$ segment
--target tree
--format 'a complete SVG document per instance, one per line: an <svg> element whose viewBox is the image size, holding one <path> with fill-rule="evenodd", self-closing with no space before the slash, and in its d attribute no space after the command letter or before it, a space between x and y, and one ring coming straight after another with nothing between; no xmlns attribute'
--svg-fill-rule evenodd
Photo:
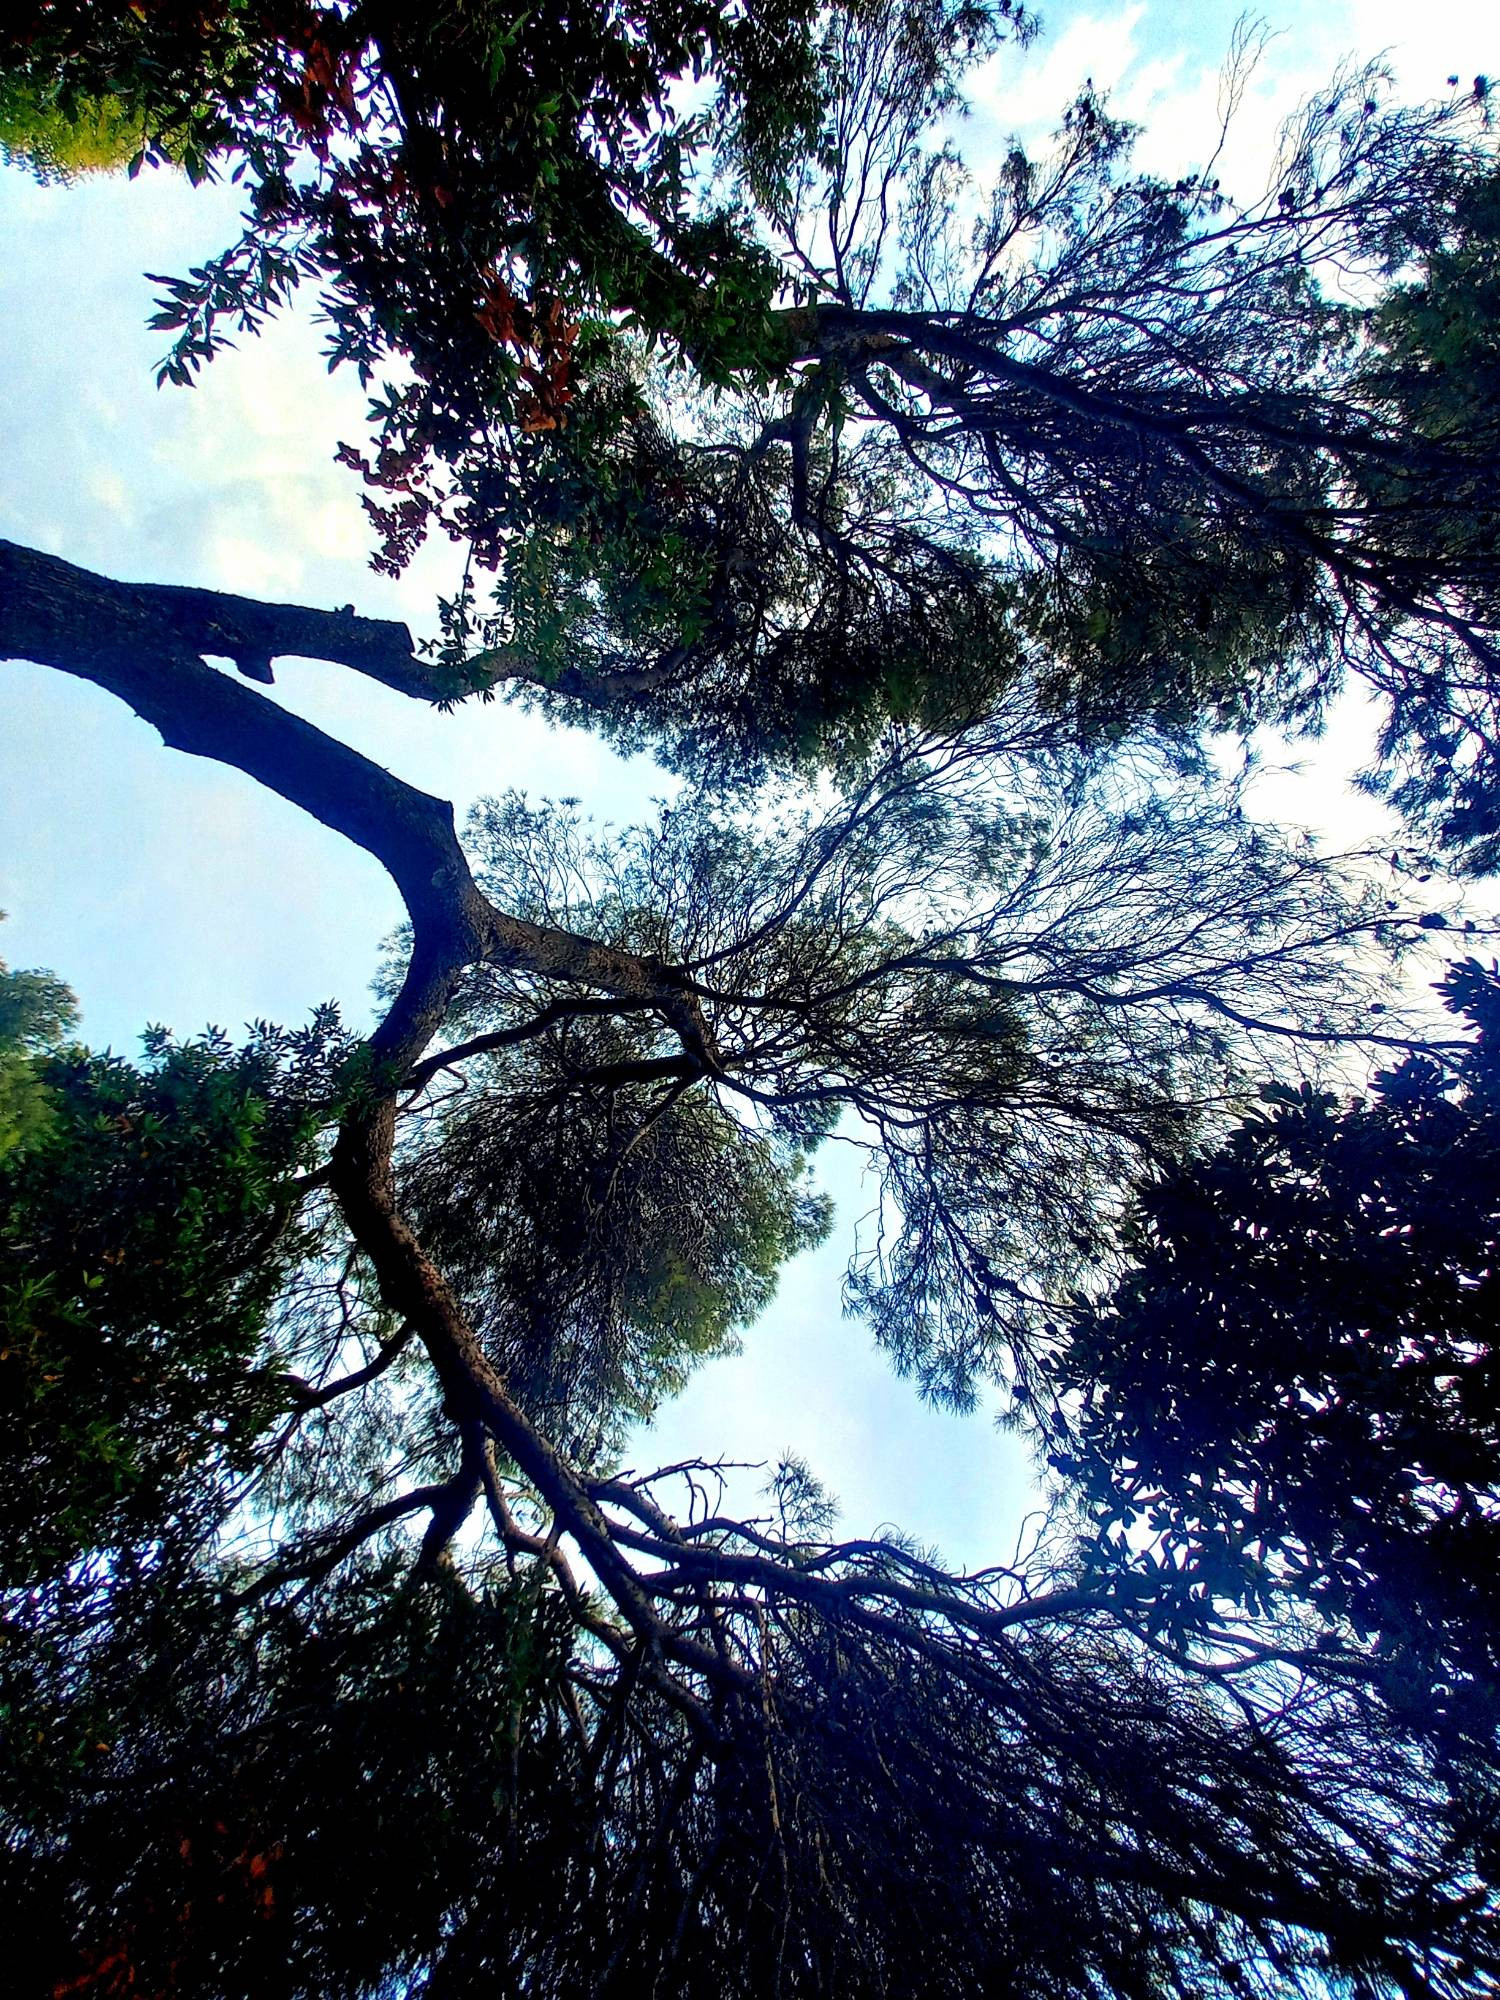
<svg viewBox="0 0 1500 2000"><path fill-rule="evenodd" d="M242 161L250 190L245 239L174 292L194 326L171 371L184 376L216 350L225 315L252 327L307 277L326 277L336 356L367 369L396 347L412 355L427 419L449 436L478 389L460 380L467 364L526 421L555 424L567 402L572 338L545 306L561 289L683 329L696 323L734 349L738 308L768 299L772 270L723 208L694 214L686 182L709 121L674 106L669 85L689 71L716 87L718 117L748 116L779 143L792 145L816 118L811 9L794 5L745 10L653 4L626 16L606 5L587 6L561 23L478 0L461 0L434 16L381 0L343 9L292 0L261 6L35 0L8 19L0 59L20 85L64 108L112 97L143 125L146 159L164 152L200 176ZM525 377L514 346L557 374ZM521 264L533 282L521 297L503 282ZM521 338L475 316L497 321L521 312Z"/></svg>
<svg viewBox="0 0 1500 2000"><path fill-rule="evenodd" d="M26 1057L34 1110L0 1167L4 1450L12 1477L0 1515L0 1572L8 1589L27 1588L92 1552L119 1546L206 1506L287 1398L280 1372L267 1364L262 1345L271 1303L314 1241L297 1222L296 1168L305 1161L346 1042L326 1014L304 1032L286 1035L264 1027L240 1049L216 1032L179 1046L159 1030L148 1035L144 1068L74 1047ZM49 980L56 1017L72 1017L71 995Z"/></svg>
<svg viewBox="0 0 1500 2000"><path fill-rule="evenodd" d="M8 163L27 166L42 181L67 180L79 175L112 171L125 168L143 144L144 132L115 102L97 99L68 117L54 105L41 102L11 82L0 96L0 152Z"/></svg>
<svg viewBox="0 0 1500 2000"><path fill-rule="evenodd" d="M1371 868L1257 827L1156 682L1114 704L1062 613L1095 594L1083 635L1199 666L1213 695L1337 595L1398 662L1435 631L1482 652L1486 549L1455 521L1415 582L1361 476L1451 470L1470 434L1407 447L1358 400L1309 266L1343 242L1404 273L1425 202L1475 185L1484 152L1456 109L1316 125L1345 178L1249 218L1191 191L1184 261L1157 263L1146 184L1109 182L1122 140L1090 99L1076 110L1028 339L1050 327L1067 273L1098 273L1097 335L1139 300L1147 344L1016 375L993 302L876 306L879 204L903 206L913 267L937 271L944 165L914 151L1001 22L970 7L723 18L668 9L508 21L476 3L428 26L402 8L51 6L26 11L0 55L32 88L118 97L191 172L243 162L252 197L246 244L170 292L188 371L229 313L253 325L300 274L325 280L337 351L358 366L412 363L368 462L391 563L436 518L500 570L499 626L478 632L467 586L433 655L398 625L200 590L124 584L0 543L0 649L113 692L176 748L248 774L380 860L406 903L376 1029L150 1039L140 1065L63 1046L65 996L34 984L11 1060L44 1108L0 1163L7 1292L3 1864L53 1995L639 1991L1149 1996L1311 1990L1465 2000L1500 1974L1492 1732L1437 1732L1326 1600L1213 1622L1165 1616L1159 1579L1094 1557L1061 1524L1012 1564L961 1577L900 1537L841 1544L808 1468L781 1465L754 1519L716 1499L712 1466L623 1473L616 1429L754 1316L785 1259L824 1224L807 1166L830 1133L864 1148L880 1180L880 1226L851 1271L850 1298L926 1392L960 1401L987 1375L1040 1435L1059 1379L1053 1299L1106 1281L1119 1217L1232 1120L1251 1077L1300 1083L1325 1051L1422 1056L1389 974L1438 917L1385 894ZM693 777L652 826L613 836L513 796L485 808L461 845L450 809L249 687L288 653L327 659L429 701L517 682L672 744ZM1037 430L1038 539L972 530L985 480L1015 476L1004 411ZM1418 296L1384 303L1379 367L1417 409L1435 342ZM666 87L693 60L711 72L724 173L782 248L700 175L709 138ZM1208 564L1261 637L1188 643L1185 574ZM726 400L667 412L635 341L651 336ZM1161 301L1232 248L1254 268L1222 315ZM1203 408L1164 363L1203 319ZM1425 284L1463 286L1472 244L1442 238ZM1181 509L1165 539L1146 522L1147 477ZM828 247L793 227L818 201ZM1292 648L1290 687L1325 669ZM784 79L783 117L748 134Z"/></svg>
<svg viewBox="0 0 1500 2000"><path fill-rule="evenodd" d="M60 980L40 971L13 972L0 960L0 1160L35 1141L50 1119L47 1094L36 1072L36 1057L56 1047L77 1019L74 997Z"/></svg>
<svg viewBox="0 0 1500 2000"><path fill-rule="evenodd" d="M22 16L0 58L38 90L120 94L200 172L233 160L251 189L243 240L162 293L170 378L188 381L235 327L253 329L306 279L320 282L334 362L403 373L373 403L374 447L347 446L393 569L437 526L498 575L488 604L466 583L424 690L441 701L516 683L722 770L860 752L889 717L947 723L980 717L1024 657L1041 661L1053 705L1085 731L1314 718L1350 670L1372 683L1389 707L1378 784L1468 867L1494 865L1496 441L1493 416L1494 163L1486 82L1438 107L1393 107L1377 69L1346 73L1291 121L1262 198L1237 202L1207 165L1169 182L1129 172L1130 131L1085 89L1043 159L1013 148L992 188L974 186L946 135L965 63L1029 27L1019 10L955 0L862 0L817 26L800 10L578 16L568 39L470 0L431 26L392 6L199 10L63 7ZM718 92L710 119L680 111L665 80L691 63ZM1257 47L1240 37L1229 82L1230 111ZM686 423L683 373L706 397Z"/></svg>
<svg viewBox="0 0 1500 2000"><path fill-rule="evenodd" d="M1268 1108L1239 1125L1217 1151L1166 1176L1149 1191L1131 1226L1135 1266L1113 1296L1070 1326L1059 1384L1079 1392L1076 1459L1106 1529L1139 1522L1151 1530L1128 1557L1123 1537L1110 1550L1211 1613L1212 1600L1296 1592L1376 1646L1375 1665L1434 1722L1491 1732L1497 1651L1493 1589L1498 1463L1491 1297L1497 1208L1494 1033L1500 980L1471 960L1451 967L1443 993L1479 1034L1446 1065L1415 1055L1376 1077L1372 1098L1343 1104L1328 1091L1271 1089Z"/></svg>
<svg viewBox="0 0 1500 2000"><path fill-rule="evenodd" d="M1190 1646L1155 1660L1124 1584L1063 1559L963 1581L898 1543L842 1547L819 1540L815 1499L790 1471L780 1525L668 1514L653 1482L615 1476L599 1419L692 1353L703 1306L683 1314L641 1248L686 1243L722 1328L816 1215L767 1240L757 1216L795 1189L800 1155L848 1106L887 1176L894 1247L860 1275L881 1332L944 1394L993 1367L1036 1394L1023 1280L1086 1268L1125 1186L1174 1154L1266 1051L1357 1036L1370 998L1350 952L1421 928L1158 761L1101 764L1064 749L1018 690L1009 731L893 740L858 788L820 809L792 792L750 832L737 806L685 793L657 828L609 842L511 801L482 822L476 877L437 804L186 652L192 632L356 650L371 638L358 620L112 584L27 554L9 570L17 649L115 687L177 743L251 769L381 855L406 894L413 929L381 1028L298 1103L316 1133L253 1271L280 1289L255 1354L220 1339L193 1382L174 1442L212 1409L216 1473L179 1515L170 1478L92 1531L107 1560L39 1574L13 1625L13 1706L60 1749L21 1772L8 1811L18 1884L86 1942L72 1980L176 1979L189 1990L333 1989L420 1965L436 1991L491 1976L566 1991L584 1950L686 1990L730 1959L760 1983L778 1961L800 1990L1003 1976L1050 1934L1075 1940L1036 1979L1060 1992L1172 1990L1251 1951L1298 1963L1311 1947L1375 1991L1463 1981L1494 1953L1472 1871L1488 1868L1470 1766L1440 1776L1407 1722L1332 1676L1316 1705L1291 1709L1274 1668L1224 1702ZM509 1848L456 1821L359 1954L338 1954L350 1907L319 1854L332 1828L318 1801L355 1756L359 1797L395 1769L357 1749L389 1684L426 1719L399 1782L438 1806L492 1698L513 1704L503 1771L466 1751L462 1781L502 1790ZM924 1921L875 1935L857 1914L886 1893L854 1858L894 1811ZM456 1637L490 1622L532 1664L473 1708ZM500 1851L529 1854L574 1900L541 1913L488 1886ZM1337 1801L1329 1769L1357 1742L1371 1781L1357 1808ZM397 1861L371 1807L359 1897ZM1136 1677L1141 1737L1115 1775L1119 1699ZM742 1205L729 1230L702 1212L706 1170ZM893 1795L888 1774L903 1739L931 1746ZM448 1661L432 1687L405 1664L415 1643ZM142 1700L142 1664L171 1658L169 1689ZM454 1541L483 1503L495 1543ZM1069 1933L1048 1899L1093 1911ZM1350 1876L1350 1811L1369 1872ZM242 1383L266 1399L241 1430ZM196 1236L166 1254L196 1271ZM59 1754L81 1770L56 1796Z"/></svg>

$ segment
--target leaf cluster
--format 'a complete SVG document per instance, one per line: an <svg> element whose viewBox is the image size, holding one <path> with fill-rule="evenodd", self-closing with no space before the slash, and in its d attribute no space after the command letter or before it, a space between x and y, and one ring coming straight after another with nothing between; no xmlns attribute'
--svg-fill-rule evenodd
<svg viewBox="0 0 1500 2000"><path fill-rule="evenodd" d="M292 1225L294 1177L309 1165L347 1046L330 1010L300 1034L263 1028L238 1048L217 1030L181 1044L153 1030L141 1065L74 1047L33 1059L32 1076L46 1115L28 1143L0 1160L0 1371L7 1483L0 1541L8 1587L51 1576L77 1556L152 1536L174 1515L212 1515L217 1491L283 1401L261 1351L268 1313L306 1244Z"/></svg>

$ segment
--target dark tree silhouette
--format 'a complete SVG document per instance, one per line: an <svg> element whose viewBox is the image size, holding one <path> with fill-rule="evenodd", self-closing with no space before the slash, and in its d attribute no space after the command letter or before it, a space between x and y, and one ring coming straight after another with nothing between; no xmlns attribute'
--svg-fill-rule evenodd
<svg viewBox="0 0 1500 2000"><path fill-rule="evenodd" d="M1452 967L1443 993L1478 1034L1447 1066L1418 1055L1377 1076L1371 1098L1343 1104L1327 1091L1273 1089L1269 1108L1240 1125L1218 1151L1167 1176L1149 1192L1132 1227L1138 1262L1117 1294L1072 1328L1060 1382L1080 1392L1078 1464L1105 1520L1150 1530L1134 1560L1139 1572L1157 1577L1178 1614L1211 1613L1216 1598L1263 1602L1286 1590L1310 1597L1330 1620L1376 1642L1375 1669L1432 1721L1470 1728L1484 1741L1493 1729L1497 1655L1495 1559L1500 1468L1493 1331L1497 1215L1500 1211L1495 1032L1500 1016L1500 979L1471 960Z"/></svg>

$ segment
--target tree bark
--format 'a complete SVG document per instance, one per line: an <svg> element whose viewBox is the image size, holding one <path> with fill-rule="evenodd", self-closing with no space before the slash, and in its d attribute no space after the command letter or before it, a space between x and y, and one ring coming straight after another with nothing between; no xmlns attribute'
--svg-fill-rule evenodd
<svg viewBox="0 0 1500 2000"><path fill-rule="evenodd" d="M230 638L286 639L363 672L383 645L389 660L406 628L201 592L119 584L51 556L0 541L0 655L57 668L108 689L157 729L168 746L242 771L371 854L391 874L411 918L415 947L402 992L371 1042L377 1057L406 1068L420 1056L438 1027L460 972L475 962L501 964L657 1008L704 1070L716 1066L712 1035L682 972L637 954L498 910L478 889L456 836L452 808L203 661L201 650L224 650Z"/></svg>

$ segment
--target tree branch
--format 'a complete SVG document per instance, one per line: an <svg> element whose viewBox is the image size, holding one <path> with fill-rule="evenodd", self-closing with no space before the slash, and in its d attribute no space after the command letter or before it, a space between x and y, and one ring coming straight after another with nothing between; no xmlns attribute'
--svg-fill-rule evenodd
<svg viewBox="0 0 1500 2000"><path fill-rule="evenodd" d="M692 1056L708 1069L717 1062L712 1035L682 973L641 955L526 921L498 910L478 889L457 838L451 805L417 789L351 748L204 663L192 641L184 637L174 601L161 607L151 591L121 585L45 554L0 541L0 656L34 661L91 681L120 697L172 747L240 770L371 854L391 874L411 918L415 946L402 991L370 1043L376 1057L404 1068L417 1058L435 1033L461 970L482 961L582 985L658 1009ZM282 608L260 607L271 625Z"/></svg>
<svg viewBox="0 0 1500 2000"><path fill-rule="evenodd" d="M416 1332L409 1321L388 1341L381 1346L373 1359L364 1366L326 1386L317 1387L298 1376L287 1376L284 1384L299 1410L305 1412L320 1408L345 1395L360 1389L383 1374L410 1344Z"/></svg>
<svg viewBox="0 0 1500 2000"><path fill-rule="evenodd" d="M229 656L246 677L269 684L273 659L290 656L327 661L357 670L404 694L428 701L440 699L441 689L431 669L416 659L409 629L402 623L356 616L352 608L333 612L267 602L200 588L120 583L93 576L55 558L0 540L0 585L8 599L13 590L31 598L75 593L85 577L96 599L107 598L111 628L121 636L135 632L155 646L169 639L175 652Z"/></svg>

